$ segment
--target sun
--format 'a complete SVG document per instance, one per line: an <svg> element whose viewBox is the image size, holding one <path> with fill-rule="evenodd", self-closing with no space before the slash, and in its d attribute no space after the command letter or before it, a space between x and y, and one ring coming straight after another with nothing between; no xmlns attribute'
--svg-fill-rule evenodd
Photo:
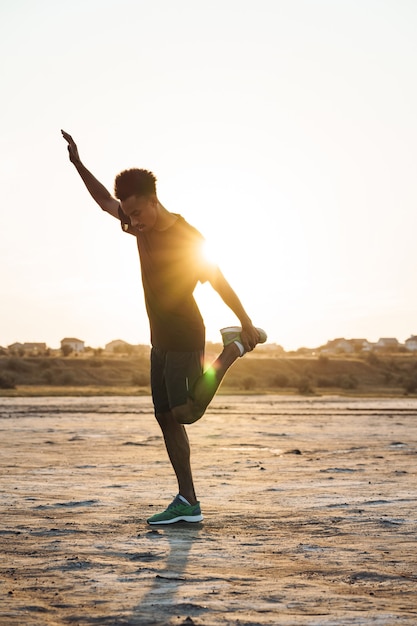
<svg viewBox="0 0 417 626"><path fill-rule="evenodd" d="M202 246L202 252L203 258L211 264L215 265L219 265L220 259L220 252L219 247L214 244L213 241L205 240Z"/></svg>

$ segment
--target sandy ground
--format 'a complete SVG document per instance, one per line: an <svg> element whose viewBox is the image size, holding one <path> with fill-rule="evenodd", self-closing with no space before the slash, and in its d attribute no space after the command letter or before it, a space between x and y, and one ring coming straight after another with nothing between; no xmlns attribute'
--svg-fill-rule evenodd
<svg viewBox="0 0 417 626"><path fill-rule="evenodd" d="M355 400L285 397L217 397L204 419L187 429L192 443L195 480L205 519L203 523L150 528L145 518L165 507L176 492L176 486L152 412L149 398L0 399L0 570L0 625L229 625L297 624L308 625L417 624L417 400Z"/></svg>

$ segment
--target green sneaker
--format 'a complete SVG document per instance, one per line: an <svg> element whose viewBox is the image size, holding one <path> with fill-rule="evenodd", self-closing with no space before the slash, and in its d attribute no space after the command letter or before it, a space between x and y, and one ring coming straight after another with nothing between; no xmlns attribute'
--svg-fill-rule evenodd
<svg viewBox="0 0 417 626"><path fill-rule="evenodd" d="M203 520L203 516L201 512L200 504L198 501L196 504L192 505L186 503L177 495L171 504L167 508L166 510L161 513L156 514L152 516L147 520L148 524L172 524L180 521L191 522L199 522Z"/></svg>
<svg viewBox="0 0 417 626"><path fill-rule="evenodd" d="M241 353L240 356L243 356L246 352L243 346L241 337L242 327L228 327L221 329L221 332L224 348L232 343L236 343ZM259 339L258 343L265 343L267 339L267 335L265 331L260 328L256 328L259 334Z"/></svg>

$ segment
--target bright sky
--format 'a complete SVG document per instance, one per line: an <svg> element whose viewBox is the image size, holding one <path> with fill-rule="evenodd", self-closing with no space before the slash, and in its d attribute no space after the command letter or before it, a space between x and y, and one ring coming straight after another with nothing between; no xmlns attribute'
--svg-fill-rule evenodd
<svg viewBox="0 0 417 626"><path fill-rule="evenodd" d="M118 337L132 343L149 342L135 239L122 233L116 221L96 207L69 161L60 128L72 133L85 164L111 191L115 174L128 167L145 167L157 174L160 202L195 225L217 249L220 266L256 325L266 328L270 340L289 349L318 346L335 337L376 339L391 336L403 341L417 331L417 115L417 2L412 0L151 0L3 0L0 5L1 111L0 172L3 199L0 214L0 346L19 341L39 341L58 348L62 337L74 336L97 348ZM197 288L197 298L206 323L208 340L220 341L219 328L238 322L208 285Z"/></svg>

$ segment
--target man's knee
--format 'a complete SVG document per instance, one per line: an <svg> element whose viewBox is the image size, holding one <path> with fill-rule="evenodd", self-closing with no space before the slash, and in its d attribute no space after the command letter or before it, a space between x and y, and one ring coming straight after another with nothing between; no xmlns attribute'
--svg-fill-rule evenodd
<svg viewBox="0 0 417 626"><path fill-rule="evenodd" d="M179 424L192 424L203 416L205 411L197 406L195 404L190 398L186 404L182 405L172 408L172 413Z"/></svg>

